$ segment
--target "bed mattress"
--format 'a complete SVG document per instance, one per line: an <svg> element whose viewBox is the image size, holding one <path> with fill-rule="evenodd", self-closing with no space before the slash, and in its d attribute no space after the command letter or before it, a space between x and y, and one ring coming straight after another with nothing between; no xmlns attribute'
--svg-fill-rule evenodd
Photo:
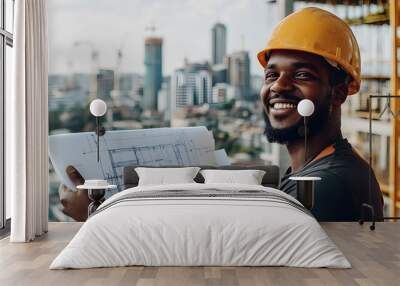
<svg viewBox="0 0 400 286"><path fill-rule="evenodd" d="M153 266L277 266L351 268L350 264L343 254L331 240L311 214L294 198L276 189L261 186L230 184L200 184L194 183L135 187L121 192L107 199L82 227L71 241L50 265L50 269L109 267L136 265Z"/></svg>

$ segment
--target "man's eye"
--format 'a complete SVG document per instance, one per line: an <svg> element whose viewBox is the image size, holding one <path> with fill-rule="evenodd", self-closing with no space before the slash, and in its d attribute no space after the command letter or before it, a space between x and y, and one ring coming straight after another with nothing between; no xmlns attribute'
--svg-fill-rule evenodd
<svg viewBox="0 0 400 286"><path fill-rule="evenodd" d="M274 80L278 78L279 76L279 74L275 72L269 72L265 74L265 80Z"/></svg>
<svg viewBox="0 0 400 286"><path fill-rule="evenodd" d="M303 79L311 79L315 78L311 73L302 71L301 72L297 72L295 76L296 78Z"/></svg>

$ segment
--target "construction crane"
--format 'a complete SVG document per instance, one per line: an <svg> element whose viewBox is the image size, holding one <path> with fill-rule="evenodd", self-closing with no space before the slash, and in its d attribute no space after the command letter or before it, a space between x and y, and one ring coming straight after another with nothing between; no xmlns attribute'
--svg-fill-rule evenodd
<svg viewBox="0 0 400 286"><path fill-rule="evenodd" d="M76 41L72 44L76 47L83 46L89 47L92 66L92 74L93 72L92 82L89 101L93 100L97 95L97 74L99 66L99 53L92 42L88 41Z"/></svg>
<svg viewBox="0 0 400 286"><path fill-rule="evenodd" d="M150 33L154 34L157 29L154 24L153 22L151 25L145 27L145 31L150 31Z"/></svg>
<svg viewBox="0 0 400 286"><path fill-rule="evenodd" d="M120 69L123 58L123 49L127 35L125 34L122 38L122 39L118 48L117 49L116 62L114 72L114 87L112 91L111 92L112 103L114 107L120 106L121 102L120 101L121 92L120 87Z"/></svg>

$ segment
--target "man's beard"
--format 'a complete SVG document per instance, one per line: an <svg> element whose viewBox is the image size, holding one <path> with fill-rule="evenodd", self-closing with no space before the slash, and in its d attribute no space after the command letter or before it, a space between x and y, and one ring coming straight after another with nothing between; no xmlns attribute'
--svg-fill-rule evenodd
<svg viewBox="0 0 400 286"><path fill-rule="evenodd" d="M287 144L293 141L305 138L304 137L304 121L302 117L295 125L287 128L276 128L272 127L271 123L264 109L263 110L263 115L265 123L265 127L264 132L268 141L272 143ZM308 137L312 136L321 132L324 127L329 119L330 108L328 102L318 107L318 112L313 114L308 120L307 124L308 132Z"/></svg>

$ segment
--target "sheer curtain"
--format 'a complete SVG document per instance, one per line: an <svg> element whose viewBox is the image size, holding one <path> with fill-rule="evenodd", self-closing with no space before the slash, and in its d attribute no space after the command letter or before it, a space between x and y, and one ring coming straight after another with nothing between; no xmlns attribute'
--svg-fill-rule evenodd
<svg viewBox="0 0 400 286"><path fill-rule="evenodd" d="M46 232L48 228L48 92L48 50L47 27L47 0L19 0L15 2L14 43L13 53L14 59L13 82L13 90L11 98L6 98L6 187L11 189L11 233L10 242L25 242L30 241Z"/></svg>

